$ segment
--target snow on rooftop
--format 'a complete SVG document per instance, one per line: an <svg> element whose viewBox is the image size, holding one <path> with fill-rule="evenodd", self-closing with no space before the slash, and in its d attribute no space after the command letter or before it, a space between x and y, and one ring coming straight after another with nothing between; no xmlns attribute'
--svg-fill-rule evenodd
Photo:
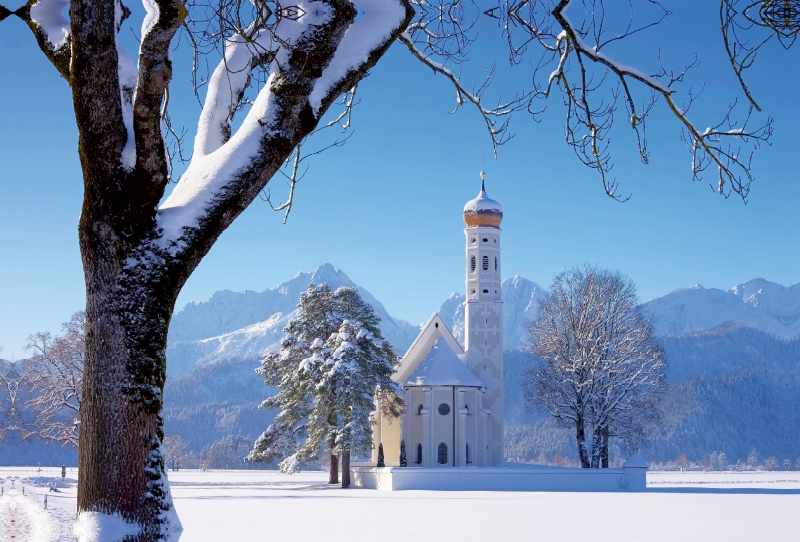
<svg viewBox="0 0 800 542"><path fill-rule="evenodd" d="M464 208L464 212L473 211L471 212L489 211L493 211L502 213L502 207L498 202L488 197L483 187L476 198L467 202Z"/></svg>
<svg viewBox="0 0 800 542"><path fill-rule="evenodd" d="M406 381L405 386L452 386L483 387L483 382L470 371L441 336L432 347L430 351Z"/></svg>

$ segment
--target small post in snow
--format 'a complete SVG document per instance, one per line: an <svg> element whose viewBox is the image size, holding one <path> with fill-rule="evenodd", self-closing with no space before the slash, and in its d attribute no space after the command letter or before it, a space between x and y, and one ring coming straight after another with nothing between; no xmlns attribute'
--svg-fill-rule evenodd
<svg viewBox="0 0 800 542"><path fill-rule="evenodd" d="M62 478L65 478L66 474L66 469L65 465L62 465L61 472Z"/></svg>
<svg viewBox="0 0 800 542"><path fill-rule="evenodd" d="M44 507L45 511L47 508L48 496L46 493L44 496Z"/></svg>

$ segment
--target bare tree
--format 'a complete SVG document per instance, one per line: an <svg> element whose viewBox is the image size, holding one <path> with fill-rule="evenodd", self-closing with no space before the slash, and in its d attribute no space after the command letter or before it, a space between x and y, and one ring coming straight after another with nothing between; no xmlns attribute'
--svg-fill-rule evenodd
<svg viewBox="0 0 800 542"><path fill-rule="evenodd" d="M271 0L236 1L230 0L143 0L146 14L141 26L139 53L133 60L116 39L132 12L118 0L31 0L14 11L0 6L0 22L13 14L29 26L41 50L70 86L77 125L85 196L78 230L87 286L85 379L81 417L78 506L79 521L89 521L98 514L117 514L132 524L137 540L160 540L180 531L164 473L162 408L167 328L179 290L221 234L265 188L276 173L288 167L289 199L273 208L290 212L307 138L318 129L325 114L343 96L343 115L335 115L335 124L347 128L358 84L398 38L419 60L455 84L457 104L472 107L482 116L495 145L506 141L509 114L525 109L538 114L530 98L548 98L554 88L566 104L566 140L583 162L599 171L607 195L622 200L610 172L606 143L616 108L598 93L606 79L618 81L611 94L624 102L630 127L639 135L641 160L647 161L644 119L659 98L684 128L695 176L711 165L718 171L717 191L726 195L732 190L746 197L751 178L749 156L735 146L748 141L756 146L771 134L771 123L752 130L729 114L714 128L699 131L688 119L688 103L678 104L674 93L685 71L662 70L652 77L614 61L607 52L629 36L642 32L660 20L608 33L603 0L583 0L584 17L566 16L571 0L522 0L483 12L475 3L413 0L319 0L291 5ZM495 70L471 90L458 74L477 35L473 23L481 16L498 18L500 31L509 39L511 62L524 65L526 51L543 50L533 89L486 107L486 90ZM172 52L180 29L194 54L190 72L202 106L191 157L168 114L173 66ZM172 162L175 157L189 162L171 194L162 202L173 173ZM634 86L654 96L638 108ZM233 118L240 113L245 117L234 131ZM209 76L202 75L204 63L213 67ZM69 4L69 19L62 13Z"/></svg>
<svg viewBox="0 0 800 542"><path fill-rule="evenodd" d="M189 452L189 442L179 435L173 434L167 434L164 438L163 446L164 448L165 462L171 465L173 471L177 471L184 466L186 457Z"/></svg>
<svg viewBox="0 0 800 542"><path fill-rule="evenodd" d="M55 338L48 332L40 332L29 337L27 349L33 352L32 357L26 361L27 369L24 381L34 396L26 403L35 417L31 433L45 439L59 442L77 447L79 440L80 415L84 362L85 340L85 312L79 311L72 315L69 321L62 324L63 335Z"/></svg>
<svg viewBox="0 0 800 542"><path fill-rule="evenodd" d="M525 399L547 410L555 417L574 424L582 468L596 468L607 462L607 442L610 435L634 433L636 420L645 413L639 409L663 387L664 367L663 353L653 339L650 322L639 312L634 284L618 272L605 271L587 265L560 273L555 278L548 295L541 303L538 316L529 328L530 349L542 362L525 376Z"/></svg>

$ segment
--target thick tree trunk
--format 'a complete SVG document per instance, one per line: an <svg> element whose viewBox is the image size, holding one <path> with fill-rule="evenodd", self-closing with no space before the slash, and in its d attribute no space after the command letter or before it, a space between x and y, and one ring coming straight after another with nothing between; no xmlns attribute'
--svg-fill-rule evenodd
<svg viewBox="0 0 800 542"><path fill-rule="evenodd" d="M120 235L102 219L96 219L85 208L80 227L80 237L87 289L85 366L79 453L80 482L78 492L78 511L120 515L140 534L124 539L138 542L161 540L180 529L174 511L166 477L162 444L163 439L162 398L166 367L165 351L168 326L178 289L165 269L158 272L131 263L130 258L134 256L124 236ZM79 516L80 522L93 521L93 514Z"/></svg>
<svg viewBox="0 0 800 542"><path fill-rule="evenodd" d="M601 468L609 468L609 431L608 427L604 427L602 431L602 437L601 460Z"/></svg>
<svg viewBox="0 0 800 542"><path fill-rule="evenodd" d="M330 462L329 477L328 484L339 484L338 470L339 472L339 461L338 456L334 454L330 454Z"/></svg>
<svg viewBox="0 0 800 542"><path fill-rule="evenodd" d="M342 488L345 489L350 487L350 451L341 451L342 477Z"/></svg>
<svg viewBox="0 0 800 542"><path fill-rule="evenodd" d="M589 457L586 448L584 423L582 415L577 417L576 424L576 435L577 445L579 453L581 465L581 468L589 468L590 464Z"/></svg>

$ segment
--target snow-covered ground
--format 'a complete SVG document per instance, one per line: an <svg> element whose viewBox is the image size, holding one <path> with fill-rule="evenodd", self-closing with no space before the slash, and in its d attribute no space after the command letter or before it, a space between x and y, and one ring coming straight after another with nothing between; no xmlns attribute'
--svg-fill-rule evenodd
<svg viewBox="0 0 800 542"><path fill-rule="evenodd" d="M590 538L594 541L771 541L800 540L800 472L649 472L647 493L447 492L422 491L384 492L357 489L345 490L327 487L325 473L311 472L287 476L268 471L183 471L170 474L175 504L184 527L181 542L269 540L324 540L328 542L370 540L501 541L571 541ZM61 482L60 469L30 469L0 468L0 485L5 493L0 499L0 541L61 541L70 539L76 497L75 470L68 469L66 482ZM47 492L49 481L58 481L60 493ZM48 493L48 510L43 510L43 494ZM20 477L12 489L11 477ZM24 484L27 496L20 494Z"/></svg>

